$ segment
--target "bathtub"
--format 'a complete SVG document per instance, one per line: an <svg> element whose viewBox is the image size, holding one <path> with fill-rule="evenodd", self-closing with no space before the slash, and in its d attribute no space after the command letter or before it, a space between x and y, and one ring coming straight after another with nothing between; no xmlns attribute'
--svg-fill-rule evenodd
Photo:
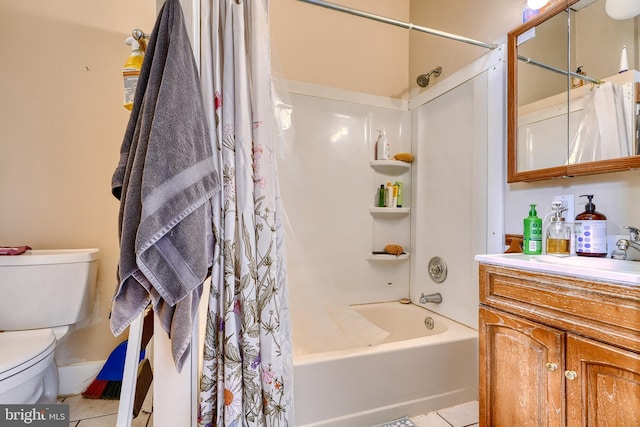
<svg viewBox="0 0 640 427"><path fill-rule="evenodd" d="M381 328L390 332L389 336L377 345L311 354L294 354L294 388L296 423L299 427L363 427L392 420L406 415L413 416L478 399L478 335L477 331L413 304L401 304L397 301L351 306L358 312ZM433 329L428 329L425 324L431 322L425 318L433 319Z"/></svg>

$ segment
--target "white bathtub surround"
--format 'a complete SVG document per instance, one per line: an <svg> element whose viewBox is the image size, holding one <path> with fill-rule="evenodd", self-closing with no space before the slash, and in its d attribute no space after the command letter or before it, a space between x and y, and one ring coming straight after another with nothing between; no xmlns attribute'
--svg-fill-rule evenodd
<svg viewBox="0 0 640 427"><path fill-rule="evenodd" d="M401 152L411 152L410 114L379 97L377 105L371 105L373 96L337 90L326 91L334 96L340 94L338 99L319 98L314 86L306 87L298 84L293 87L298 92L292 93L294 138L287 151L278 153L278 169L283 203L286 211L286 239L289 283L292 309L317 309L319 304L312 303L320 295L343 305L394 300L406 297L408 293L410 262L388 264L368 261L367 256L374 249L382 250L386 244L397 243L408 249L410 245L410 216L406 215L395 219L374 218L368 209L375 204L376 189L390 181L402 180L404 184L404 204L411 207L412 197L410 170L399 176L385 176L371 167L370 162L374 157L376 129L386 129L392 155Z"/></svg>
<svg viewBox="0 0 640 427"><path fill-rule="evenodd" d="M504 140L504 67L503 48L498 48L423 93L411 101L415 161L412 167L414 186L414 202L412 214L412 268L410 292L412 301L417 302L422 294L440 293L444 299L441 304L426 303L427 308L477 329L477 264L472 261L477 253L502 252L503 242L502 184L505 178L502 155ZM448 268L446 280L440 284L435 282L428 276L427 265L432 257L442 257Z"/></svg>
<svg viewBox="0 0 640 427"><path fill-rule="evenodd" d="M290 285L292 300L307 287L320 294L330 288L343 305L396 300L409 295L417 302L421 293L442 292L444 303L428 307L472 327L477 327L477 268L472 257L478 253L499 252L502 247L502 183L504 179L502 152L504 140L504 48L498 48L414 98L407 104L369 95L295 82L290 84L295 138L286 151L279 154L279 175L289 228L287 235ZM385 175L368 164L374 157L376 129L386 129L392 153L411 152L415 157L410 169L399 177ZM403 180L405 205L411 212L403 217L377 217L368 210L375 205L376 191L381 184ZM370 250L381 249L388 243L399 243L411 256L406 262L386 263L365 260ZM443 256L449 267L449 278L438 286L427 277L425 266L432 256Z"/></svg>
<svg viewBox="0 0 640 427"><path fill-rule="evenodd" d="M294 356L295 403L298 426L331 427L351 427L357 425L372 425L399 418L405 415L413 416L477 399L477 331L415 305L407 305L396 302L383 303L354 306L357 311L379 327L390 332L389 337L381 344L322 353L300 355ZM433 318L435 334L424 326L426 316ZM300 337L312 340L313 336Z"/></svg>

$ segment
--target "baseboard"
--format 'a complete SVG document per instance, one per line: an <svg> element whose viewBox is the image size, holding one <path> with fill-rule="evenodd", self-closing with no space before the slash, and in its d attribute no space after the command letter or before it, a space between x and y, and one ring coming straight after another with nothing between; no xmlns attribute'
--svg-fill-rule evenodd
<svg viewBox="0 0 640 427"><path fill-rule="evenodd" d="M61 396L74 395L79 394L87 388L95 378L104 365L106 360L90 362L81 363L59 366L58 369L60 380L60 386L59 395Z"/></svg>

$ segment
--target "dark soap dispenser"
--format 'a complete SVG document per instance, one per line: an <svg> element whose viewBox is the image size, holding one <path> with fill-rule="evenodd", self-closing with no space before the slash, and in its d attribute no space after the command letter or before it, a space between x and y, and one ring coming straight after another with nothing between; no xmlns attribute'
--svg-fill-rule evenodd
<svg viewBox="0 0 640 427"><path fill-rule="evenodd" d="M576 254L580 256L597 257L605 257L607 254L607 223L605 215L595 210L596 206L592 201L594 195L582 195L579 197L588 197L588 202L585 206L585 211L577 215L575 219L575 231L576 241L575 239Z"/></svg>

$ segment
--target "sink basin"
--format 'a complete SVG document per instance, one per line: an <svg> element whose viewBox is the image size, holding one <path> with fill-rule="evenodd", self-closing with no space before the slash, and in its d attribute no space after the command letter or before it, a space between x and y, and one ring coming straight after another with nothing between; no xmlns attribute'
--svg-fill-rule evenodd
<svg viewBox="0 0 640 427"><path fill-rule="evenodd" d="M575 266L585 268L592 268L619 271L625 271L634 272L640 275L640 263L623 260L618 260L610 258L596 258L576 256L566 257L558 257L551 255L541 255L534 258L535 261L540 262L545 262L563 265Z"/></svg>
<svg viewBox="0 0 640 427"><path fill-rule="evenodd" d="M541 271L586 278L596 279L640 285L640 262L623 260L617 260L609 258L598 258L574 256L564 257L559 257L548 255L504 254L489 254L487 255L477 255L476 260L482 262L537 271Z"/></svg>

